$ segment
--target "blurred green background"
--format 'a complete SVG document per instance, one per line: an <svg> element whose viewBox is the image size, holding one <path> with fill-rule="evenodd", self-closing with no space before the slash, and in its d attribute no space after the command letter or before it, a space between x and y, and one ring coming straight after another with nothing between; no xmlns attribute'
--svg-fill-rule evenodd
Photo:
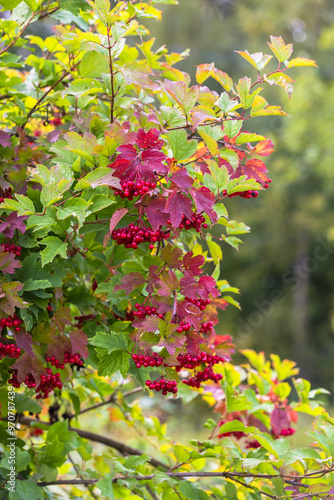
<svg viewBox="0 0 334 500"><path fill-rule="evenodd" d="M235 197L226 202L231 218L244 222L252 228L251 234L243 236L244 244L238 252L224 244L221 277L240 289L241 312L231 306L222 315L217 334L232 334L238 348L251 348L268 353L273 352L298 362L303 377L310 379L313 384L326 387L334 394L334 221L332 217L334 205L334 87L333 83L334 11L334 0L180 0L180 6L165 6L162 23L146 22L155 40L155 49L165 44L169 50L180 51L191 48L190 57L177 66L194 76L196 64L215 62L216 66L236 79L245 75L256 78L255 70L233 50L246 50L250 52L269 52L266 44L271 35L283 37L286 43L294 43L294 57L308 57L317 61L319 69L297 68L295 89L290 100L281 88L267 88L265 94L269 103L280 104L290 116L286 118L275 117L254 119L249 128L272 139L277 148L267 164L272 182L269 189L255 199L248 200ZM207 84L219 91L212 79Z"/></svg>

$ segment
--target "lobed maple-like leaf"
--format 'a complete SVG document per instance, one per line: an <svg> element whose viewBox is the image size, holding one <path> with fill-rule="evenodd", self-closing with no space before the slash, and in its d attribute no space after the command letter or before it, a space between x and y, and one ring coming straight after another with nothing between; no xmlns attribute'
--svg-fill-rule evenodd
<svg viewBox="0 0 334 500"><path fill-rule="evenodd" d="M193 213L191 200L179 191L174 190L168 198L165 208L164 212L169 214L169 217L171 221L171 225L176 229L180 224L184 215L190 219Z"/></svg>
<svg viewBox="0 0 334 500"><path fill-rule="evenodd" d="M13 332L14 337L15 339L16 345L29 355L32 359L35 355L34 354L31 334L28 333L24 331L19 331L21 332Z"/></svg>
<svg viewBox="0 0 334 500"><path fill-rule="evenodd" d="M157 197L153 198L146 196L143 202L145 208L145 212L149 222L154 230L160 229L160 226L166 225L169 218L169 214L164 212L166 204L166 200L163 196L159 195Z"/></svg>
<svg viewBox="0 0 334 500"><path fill-rule="evenodd" d="M215 203L215 194L206 187L203 186L199 188L190 190L199 214L203 211L210 217L211 222L215 223L218 219L216 212L212 209Z"/></svg>
<svg viewBox="0 0 334 500"><path fill-rule="evenodd" d="M78 352L84 359L88 357L89 356L89 352L87 347L88 343L88 339L86 334L83 330L75 329L69 334L70 340L72 347L72 352Z"/></svg>
<svg viewBox="0 0 334 500"><path fill-rule="evenodd" d="M174 172L173 173L170 179L173 183L182 189L186 191L190 188L191 188L193 184L193 180L192 180L185 167Z"/></svg>
<svg viewBox="0 0 334 500"><path fill-rule="evenodd" d="M11 212L8 216L5 221L0 223L0 233L1 233L5 236L10 239L12 239L15 233L16 229L22 233L20 234L24 234L26 230L26 226L23 222L29 217L27 216L18 216L16 212Z"/></svg>
<svg viewBox="0 0 334 500"><path fill-rule="evenodd" d="M262 184L268 182L268 177L266 174L267 170L266 166L262 160L258 159L248 159L244 165L239 165L234 174L231 178L237 178L245 174L249 179L254 179L258 182Z"/></svg>
<svg viewBox="0 0 334 500"><path fill-rule="evenodd" d="M159 131L155 129L151 129L147 132L141 129L136 133L136 146L132 144L123 144L116 149L119 154L114 162L108 166L114 170L114 175L122 179L126 179L136 173L141 177L155 182L155 173L168 174L168 166L164 163L166 160L166 156L161 150L164 141L159 140Z"/></svg>
<svg viewBox="0 0 334 500"><path fill-rule="evenodd" d="M174 268L178 268L179 269L182 265L181 256L182 258L183 253L181 249L174 246L168 243L163 249L161 253L161 259L166 263L168 267L172 269Z"/></svg>
<svg viewBox="0 0 334 500"><path fill-rule="evenodd" d="M132 291L145 283L146 281L143 275L138 272L133 272L128 274L123 277L121 283L115 286L114 290L117 291L124 290L128 293L132 292Z"/></svg>
<svg viewBox="0 0 334 500"><path fill-rule="evenodd" d="M199 276L203 271L204 270L200 269L204 264L205 260L203 255L198 255L194 256L192 251L190 251L185 254L183 258L183 265L185 269L195 276Z"/></svg>
<svg viewBox="0 0 334 500"><path fill-rule="evenodd" d="M45 368L42 362L39 358L35 356L31 357L28 353L24 353L12 366L13 369L17 370L17 378L19 382L23 382L27 373L31 373L37 381L39 383L41 375L45 373Z"/></svg>
<svg viewBox="0 0 334 500"><path fill-rule="evenodd" d="M252 150L252 153L254 153L260 156L269 156L274 150L274 146L273 142L269 139L267 139L262 141L258 142Z"/></svg>
<svg viewBox="0 0 334 500"><path fill-rule="evenodd" d="M15 270L21 267L21 262L15 258L15 255L11 253L7 252L1 252L0 255L0 270L2 273L13 274L15 273ZM0 248L1 250L1 245Z"/></svg>

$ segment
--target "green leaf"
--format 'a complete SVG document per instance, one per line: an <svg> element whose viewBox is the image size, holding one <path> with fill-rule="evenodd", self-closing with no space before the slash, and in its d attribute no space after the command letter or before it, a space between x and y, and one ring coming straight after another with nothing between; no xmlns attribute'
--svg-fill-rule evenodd
<svg viewBox="0 0 334 500"><path fill-rule="evenodd" d="M106 353L103 357L99 362L98 367L98 374L101 376L111 376L119 370L124 377L126 375L129 369L129 360L130 356L125 350L121 349L117 349L108 354Z"/></svg>
<svg viewBox="0 0 334 500"><path fill-rule="evenodd" d="M15 492L9 492L9 500L20 500L24 499L35 500L44 500L44 490L31 481L15 479Z"/></svg>
<svg viewBox="0 0 334 500"><path fill-rule="evenodd" d="M259 71L261 71L267 64L272 58L274 56L267 55L260 52L258 53L249 54L247 50L243 51L234 51L243 57L245 59L255 68Z"/></svg>
<svg viewBox="0 0 334 500"><path fill-rule="evenodd" d="M30 278L25 282L24 283L23 291L33 291L41 289L51 288L52 286L51 282L47 280L35 280Z"/></svg>
<svg viewBox="0 0 334 500"><path fill-rule="evenodd" d="M97 52L91 51L87 51L84 55L80 63L79 70L80 76L85 77L93 78L100 77L102 73L107 73L109 70L109 66L107 58L103 55Z"/></svg>
<svg viewBox="0 0 334 500"><path fill-rule="evenodd" d="M189 158L193 156L197 149L197 142L194 140L187 140L187 134L185 130L175 130L168 133L168 139L172 149L173 156L176 160L181 161Z"/></svg>
<svg viewBox="0 0 334 500"><path fill-rule="evenodd" d="M67 258L67 243L63 242L58 238L54 236L48 236L39 242L40 245L45 245L46 247L41 253L42 267L49 263L53 261L57 254L64 258Z"/></svg>
<svg viewBox="0 0 334 500"><path fill-rule="evenodd" d="M226 160L226 161L230 163L231 166L234 170L238 168L239 164L239 159L238 155L235 151L231 151L231 150L227 148L224 148L219 150L219 154L221 158Z"/></svg>
<svg viewBox="0 0 334 500"><path fill-rule="evenodd" d="M210 498L206 492L197 488L197 487L194 483L187 481L181 481L179 484L179 489L182 494L185 495L186 499L197 500L210 500Z"/></svg>
<svg viewBox="0 0 334 500"><path fill-rule="evenodd" d="M116 188L121 188L120 184L119 179L113 176L110 168L104 167L99 167L94 170L90 172L78 182L75 188L75 192L87 188L92 187L93 189L99 186L105 185L108 186L112 186Z"/></svg>
<svg viewBox="0 0 334 500"><path fill-rule="evenodd" d="M15 404L16 410L18 413L22 413L26 411L36 414L40 413L42 409L38 403L29 397L19 393L15 393Z"/></svg>
<svg viewBox="0 0 334 500"><path fill-rule="evenodd" d="M6 198L4 202L0 204L0 209L7 209L18 213L19 216L26 215L30 215L35 213L35 208L34 204L27 196L16 194L16 200L12 199Z"/></svg>
<svg viewBox="0 0 334 500"><path fill-rule="evenodd" d="M87 10L88 6L86 0L59 0L60 5L61 9L66 10L70 12L75 15L79 15L80 9L84 11Z"/></svg>
<svg viewBox="0 0 334 500"><path fill-rule="evenodd" d="M95 346L100 347L107 349L109 355L113 351L123 349L123 350L127 349L128 344L126 336L122 333L116 333L110 332L109 334L104 332L98 332L91 340L90 338L90 343Z"/></svg>
<svg viewBox="0 0 334 500"><path fill-rule="evenodd" d="M223 256L222 250L221 248L216 242L212 241L210 237L207 237L207 241L206 239L210 252L210 253L215 264L218 264L219 261L222 260Z"/></svg>
<svg viewBox="0 0 334 500"><path fill-rule="evenodd" d="M100 490L102 495L107 497L112 500L116 499L115 498L113 490L113 483L111 475L108 474L102 479L97 482L96 485Z"/></svg>

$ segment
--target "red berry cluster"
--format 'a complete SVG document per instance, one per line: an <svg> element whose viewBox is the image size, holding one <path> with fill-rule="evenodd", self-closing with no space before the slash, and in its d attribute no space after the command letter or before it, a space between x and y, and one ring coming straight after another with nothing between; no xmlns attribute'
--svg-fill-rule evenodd
<svg viewBox="0 0 334 500"><path fill-rule="evenodd" d="M195 305L202 311L206 308L206 306L210 304L211 300L209 299L194 299L187 297L185 297L185 300Z"/></svg>
<svg viewBox="0 0 334 500"><path fill-rule="evenodd" d="M212 366L220 362L224 362L225 358L214 355L209 355L202 351L199 355L184 354L186 355L178 354L177 359L179 365L174 368L179 372L183 368L189 369L193 369L198 366L199 366L203 363Z"/></svg>
<svg viewBox="0 0 334 500"><path fill-rule="evenodd" d="M192 215L190 219L183 214L181 222L179 226L179 229L184 229L188 230L193 228L197 231L195 232L200 232L202 226L204 229L208 228L208 224L205 223L205 217L200 214L196 213ZM167 222L168 225L171 225L171 221L170 218Z"/></svg>
<svg viewBox="0 0 334 500"><path fill-rule="evenodd" d="M134 197L142 196L146 194L150 189L156 188L156 183L152 183L148 181L139 180L136 182L131 180L121 182L122 190L114 188L115 192L115 196L120 196L120 198L126 198L132 201Z"/></svg>
<svg viewBox="0 0 334 500"><path fill-rule="evenodd" d="M21 352L21 349L16 346L15 344L5 344L1 342L0 343L0 360L5 357L13 358L16 359L20 356Z"/></svg>
<svg viewBox="0 0 334 500"><path fill-rule="evenodd" d="M164 232L159 229L156 231L139 223L139 225L131 224L129 226L112 231L112 238L117 241L117 245L125 245L126 248L138 249L138 244L146 242L150 242L149 248L152 249L154 248L154 243L159 242L164 239L167 239L169 235L169 232Z"/></svg>
<svg viewBox="0 0 334 500"><path fill-rule="evenodd" d="M57 117L53 118L50 122L50 124L57 126L61 125L62 123L62 119L60 117Z"/></svg>
<svg viewBox="0 0 334 500"><path fill-rule="evenodd" d="M1 329L8 328L13 328L14 326L14 330L17 332L20 332L20 325L24 322L15 314L12 315L14 316L9 316L6 318L2 318L0 321L0 327Z"/></svg>
<svg viewBox="0 0 334 500"><path fill-rule="evenodd" d="M154 352L153 355L140 355L134 354L133 353L132 358L135 363L137 368L139 368L143 366L146 367L158 367L162 366L163 362L163 358Z"/></svg>
<svg viewBox="0 0 334 500"><path fill-rule="evenodd" d="M217 383L222 379L222 375L214 373L211 367L207 366L203 371L198 371L195 375L195 376L188 378L190 379L183 380L183 383L191 387L200 388L201 383L206 381L211 380Z"/></svg>
<svg viewBox="0 0 334 500"><path fill-rule="evenodd" d="M246 191L240 192L236 192L229 195L227 196L230 198L237 196L248 199L253 198L257 198L258 194L258 191L252 190L248 190Z"/></svg>
<svg viewBox="0 0 334 500"><path fill-rule="evenodd" d="M41 375L40 383L37 387L37 383L35 377L30 373L27 374L23 382L28 388L33 388L37 394L36 399L44 399L48 397L53 390L58 389L62 389L63 385L61 381L59 373L52 374L52 370L47 368L46 370L46 374ZM8 381L13 387L20 388L21 384L17 378L17 370L12 370L12 376Z"/></svg>
<svg viewBox="0 0 334 500"><path fill-rule="evenodd" d="M252 449L261 447L260 443L256 440L252 440L247 442L245 448L248 449Z"/></svg>
<svg viewBox="0 0 334 500"><path fill-rule="evenodd" d="M191 328L191 324L187 322L181 321L179 325L179 326L176 331L179 333L186 332L184 331L189 331Z"/></svg>
<svg viewBox="0 0 334 500"><path fill-rule="evenodd" d="M146 306L141 305L137 302L134 307L138 310L133 312L133 316L134 316L141 319L145 318L146 316L150 316L154 314L155 314L159 315L157 316L162 319L165 316L162 314L157 314L157 308L156 307Z"/></svg>
<svg viewBox="0 0 334 500"><path fill-rule="evenodd" d="M294 429L290 427L288 428L283 428L280 433L279 436L289 436L294 434L295 433L295 429Z"/></svg>
<svg viewBox="0 0 334 500"><path fill-rule="evenodd" d="M43 435L44 431L42 429L35 427L29 429L29 435L33 437L37 437Z"/></svg>
<svg viewBox="0 0 334 500"><path fill-rule="evenodd" d="M148 388L152 390L154 390L158 392L161 391L163 395L167 395L168 392L175 394L177 394L178 389L176 381L167 381L163 378L161 378L156 381L152 381L148 380L145 383Z"/></svg>
<svg viewBox="0 0 334 500"><path fill-rule="evenodd" d="M4 252L8 252L17 256L18 258L21 254L21 248L20 246L9 243L4 243L1 245L3 253Z"/></svg>
<svg viewBox="0 0 334 500"><path fill-rule="evenodd" d="M48 356L46 357L46 361L56 368L63 369L67 363L71 364L75 364L82 367L83 363L80 353L77 353L73 354L70 352L65 352L64 354L64 358L63 362L61 362L54 356Z"/></svg>
<svg viewBox="0 0 334 500"><path fill-rule="evenodd" d="M11 199L13 198L12 193L12 188L10 187L6 189L4 189L4 190L0 188L0 202L1 204L4 200L5 199Z"/></svg>
<svg viewBox="0 0 334 500"><path fill-rule="evenodd" d="M207 321L209 322L203 322L201 326L200 331L202 333L206 333L206 334L211 332L214 324L213 323L212 321Z"/></svg>

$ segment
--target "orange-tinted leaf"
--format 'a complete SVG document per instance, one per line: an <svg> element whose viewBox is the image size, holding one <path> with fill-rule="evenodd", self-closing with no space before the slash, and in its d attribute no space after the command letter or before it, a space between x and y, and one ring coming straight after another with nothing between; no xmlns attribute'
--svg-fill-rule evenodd
<svg viewBox="0 0 334 500"><path fill-rule="evenodd" d="M295 58L293 59L292 59L286 64L287 68L298 67L318 67L314 60L309 59L305 58Z"/></svg>
<svg viewBox="0 0 334 500"><path fill-rule="evenodd" d="M274 150L274 146L273 142L269 139L268 139L258 142L252 151L254 153L260 156L269 156Z"/></svg>
<svg viewBox="0 0 334 500"><path fill-rule="evenodd" d="M291 55L293 51L293 45L291 44L286 45L283 40L282 37L277 37L271 36L271 43L267 43L272 51L278 60L279 62L283 62L287 60Z"/></svg>
<svg viewBox="0 0 334 500"><path fill-rule="evenodd" d="M202 64L198 66L197 65L196 74L196 79L199 84L202 84L205 80L211 76L212 76L212 72L214 69L214 63L207 64L206 62L206 64Z"/></svg>
<svg viewBox="0 0 334 500"><path fill-rule="evenodd" d="M222 71L215 68L212 73L211 76L222 85L224 89L228 92L232 89L233 85L233 81L230 76Z"/></svg>

